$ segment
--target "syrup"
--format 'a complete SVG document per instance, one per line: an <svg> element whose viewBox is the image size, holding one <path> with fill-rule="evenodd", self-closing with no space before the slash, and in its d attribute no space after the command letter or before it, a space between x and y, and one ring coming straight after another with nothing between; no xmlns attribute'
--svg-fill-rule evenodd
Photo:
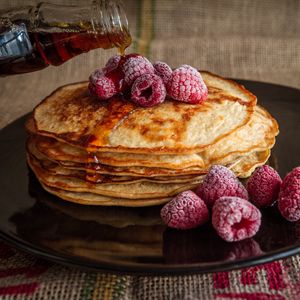
<svg viewBox="0 0 300 300"><path fill-rule="evenodd" d="M94 172L96 171L91 170L87 170L86 173L85 179L87 182L96 183L103 183L105 178L105 176L101 174Z"/></svg>
<svg viewBox="0 0 300 300"><path fill-rule="evenodd" d="M93 131L93 133L88 139L86 143L87 147L100 146L106 146L109 142L109 137L110 133L122 123L129 115L135 108L135 106L133 103L121 100L118 96L114 98L110 99L107 107L107 111L100 122L98 123Z"/></svg>
<svg viewBox="0 0 300 300"><path fill-rule="evenodd" d="M43 69L50 65L58 66L78 55L97 48L107 49L115 47L119 49L120 54L124 55L126 49L131 43L131 37L127 29L123 27L123 30L115 33L106 34L90 32L89 30L82 30L78 32L59 31L55 32L37 31L39 32L26 32L30 51L28 51L23 54L11 55L0 57L0 76L12 75L15 74L26 73Z"/></svg>
<svg viewBox="0 0 300 300"><path fill-rule="evenodd" d="M86 173L86 180L92 182L97 182L95 183L103 182L103 177L96 171L101 168L101 162L97 157L95 148L92 146L103 146L109 144L109 137L110 133L122 123L130 114L135 108L135 104L122 100L120 95L120 97L115 97L109 100L107 107L107 113L103 117L101 121L95 128L93 133L88 137L86 141L85 146L87 152Z"/></svg>

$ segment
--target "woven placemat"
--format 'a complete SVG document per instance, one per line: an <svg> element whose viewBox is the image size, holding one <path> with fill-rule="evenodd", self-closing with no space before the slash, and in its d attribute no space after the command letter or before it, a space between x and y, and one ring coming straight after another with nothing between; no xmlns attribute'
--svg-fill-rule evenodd
<svg viewBox="0 0 300 300"><path fill-rule="evenodd" d="M0 299L80 299L88 300L99 299L111 300L116 299L168 299L185 300L200 299L229 299L266 300L299 299L300 285L300 276L299 272L300 260L298 256L275 262L230 272L223 272L211 274L178 276L157 276L153 277L145 276L130 276L91 272L84 271L74 268L70 268L51 263L20 252L0 242Z"/></svg>
<svg viewBox="0 0 300 300"><path fill-rule="evenodd" d="M201 69L206 69L224 76L277 83L296 87L300 87L300 2L296 0L277 1L239 0L226 1L218 0L212 1L124 0L134 42L129 50L147 55L152 61L159 60L165 61L173 67L186 63ZM167 277L123 276L83 271L78 269L65 267L44 261L18 251L1 242L0 247L0 299L184 299L299 299L300 285L300 276L299 272L300 256L295 256L281 261L235 271L211 274ZM36 73L0 78L0 128L29 111L54 89L61 85L76 81L86 80L91 72L97 67L101 67L116 50L96 50L77 57L59 67L51 67ZM23 0L0 0L0 8L25 5ZM51 1L61 3L80 3L80 1L65 1ZM29 5L39 1L25 1Z"/></svg>

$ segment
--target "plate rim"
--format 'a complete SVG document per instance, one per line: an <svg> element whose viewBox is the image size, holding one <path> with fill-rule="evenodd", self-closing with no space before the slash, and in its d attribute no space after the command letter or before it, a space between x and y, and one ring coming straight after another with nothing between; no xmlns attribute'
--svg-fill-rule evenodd
<svg viewBox="0 0 300 300"><path fill-rule="evenodd" d="M230 260L218 261L211 264L207 263L176 264L170 265L166 264L158 267L157 265L149 264L143 264L143 266L124 265L104 262L94 262L87 259L73 256L71 261L69 256L48 249L46 253L46 249L8 235L0 230L0 238L8 244L24 252L49 261L71 267L78 267L82 269L106 272L107 273L115 273L123 275L130 275L153 276L163 275L170 276L194 274L201 274L214 273L239 269L268 263L295 255L300 253L300 244L292 247L285 247L259 256L236 260L234 262ZM151 269L151 267L155 267L155 269Z"/></svg>

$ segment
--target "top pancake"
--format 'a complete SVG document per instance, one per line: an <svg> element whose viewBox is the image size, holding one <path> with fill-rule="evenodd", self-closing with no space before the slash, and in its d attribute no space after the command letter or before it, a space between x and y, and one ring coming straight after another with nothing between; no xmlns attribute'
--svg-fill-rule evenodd
<svg viewBox="0 0 300 300"><path fill-rule="evenodd" d="M201 72L203 78L208 87L208 98L202 105L194 105L168 100L157 106L150 108L142 108L135 105L118 97L113 98L108 101L100 101L94 97L89 95L86 82L82 83L72 84L59 88L38 105L34 111L33 115L36 132L41 135L49 136L76 146L86 148L91 151L102 151L132 153L175 154L196 153L215 143L222 138L248 123L253 113L256 102L256 97L239 84L206 72Z"/></svg>

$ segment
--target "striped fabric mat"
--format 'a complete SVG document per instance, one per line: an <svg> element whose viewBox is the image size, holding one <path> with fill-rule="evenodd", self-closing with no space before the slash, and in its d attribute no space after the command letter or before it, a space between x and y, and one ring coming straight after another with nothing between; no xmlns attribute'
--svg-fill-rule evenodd
<svg viewBox="0 0 300 300"><path fill-rule="evenodd" d="M178 276L152 276L154 277L121 275L90 272L62 266L42 260L20 252L0 242L0 299L68 299L95 300L148 299L175 299L179 300L186 299L234 299L257 300L288 300L299 299L300 285L300 273L296 271L300 269L300 260L298 256L280 261L230 272L223 272L211 274Z"/></svg>

